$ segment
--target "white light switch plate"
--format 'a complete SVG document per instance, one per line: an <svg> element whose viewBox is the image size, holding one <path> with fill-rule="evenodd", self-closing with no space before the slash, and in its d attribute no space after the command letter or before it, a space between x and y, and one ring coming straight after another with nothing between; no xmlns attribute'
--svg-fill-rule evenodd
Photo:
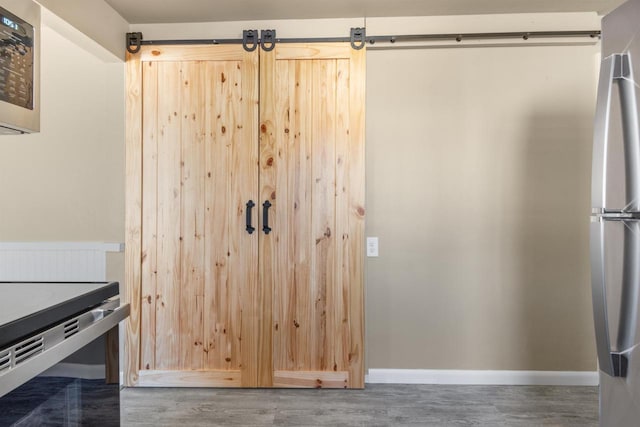
<svg viewBox="0 0 640 427"><path fill-rule="evenodd" d="M377 257L379 256L378 245L378 237L367 237L367 257Z"/></svg>

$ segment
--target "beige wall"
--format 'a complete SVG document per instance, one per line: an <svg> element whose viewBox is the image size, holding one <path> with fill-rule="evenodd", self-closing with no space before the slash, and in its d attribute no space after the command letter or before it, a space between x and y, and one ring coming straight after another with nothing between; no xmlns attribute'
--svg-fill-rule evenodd
<svg viewBox="0 0 640 427"><path fill-rule="evenodd" d="M380 238L380 258L367 258L367 353L369 368L489 369L526 370L596 370L596 360L591 311L588 234L590 195L591 139L598 46L515 47L403 50L368 52L367 62L367 235Z"/></svg>
<svg viewBox="0 0 640 427"><path fill-rule="evenodd" d="M125 35L129 30L129 23L103 0L35 0L47 9L48 14L57 16L59 20L54 20L49 17L49 26L53 27L58 32L77 43L84 44L84 39L75 36L73 32L79 32L101 46L101 49L97 49L94 53L104 59L113 61L124 60L124 51Z"/></svg>
<svg viewBox="0 0 640 427"><path fill-rule="evenodd" d="M41 132L36 134L0 137L0 241L101 241L122 242L124 238L124 63L106 63L95 54L81 48L44 24L42 31L42 103Z"/></svg>

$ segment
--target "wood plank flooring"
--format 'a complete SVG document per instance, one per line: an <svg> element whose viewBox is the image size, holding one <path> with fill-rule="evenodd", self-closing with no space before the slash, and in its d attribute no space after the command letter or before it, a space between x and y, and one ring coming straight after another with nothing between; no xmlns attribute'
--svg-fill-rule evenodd
<svg viewBox="0 0 640 427"><path fill-rule="evenodd" d="M367 385L365 390L338 390L246 389L242 390L224 389L143 389L124 389L121 395L122 426L431 426L523 426L585 427L598 425L598 392L596 387L489 386L387 385Z"/></svg>

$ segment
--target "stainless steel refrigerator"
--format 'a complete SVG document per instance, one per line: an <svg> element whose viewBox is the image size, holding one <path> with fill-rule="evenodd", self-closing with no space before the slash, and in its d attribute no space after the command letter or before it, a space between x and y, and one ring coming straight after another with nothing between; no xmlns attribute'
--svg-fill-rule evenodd
<svg viewBox="0 0 640 427"><path fill-rule="evenodd" d="M640 329L638 312L640 293L640 136L638 107L640 75L640 0L630 0L603 18L602 54L595 125L592 180L591 257L593 304L600 375L600 426L614 427L640 426Z"/></svg>

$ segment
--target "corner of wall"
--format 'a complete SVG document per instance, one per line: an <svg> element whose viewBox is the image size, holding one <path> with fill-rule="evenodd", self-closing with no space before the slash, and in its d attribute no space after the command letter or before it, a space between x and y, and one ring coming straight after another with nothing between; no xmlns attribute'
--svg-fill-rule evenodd
<svg viewBox="0 0 640 427"><path fill-rule="evenodd" d="M129 31L129 23L103 0L84 0L80 2L73 0L37 0L43 8L42 20L44 25L48 26L86 50L100 58L105 62L123 62L125 54L124 41L125 34Z"/></svg>

